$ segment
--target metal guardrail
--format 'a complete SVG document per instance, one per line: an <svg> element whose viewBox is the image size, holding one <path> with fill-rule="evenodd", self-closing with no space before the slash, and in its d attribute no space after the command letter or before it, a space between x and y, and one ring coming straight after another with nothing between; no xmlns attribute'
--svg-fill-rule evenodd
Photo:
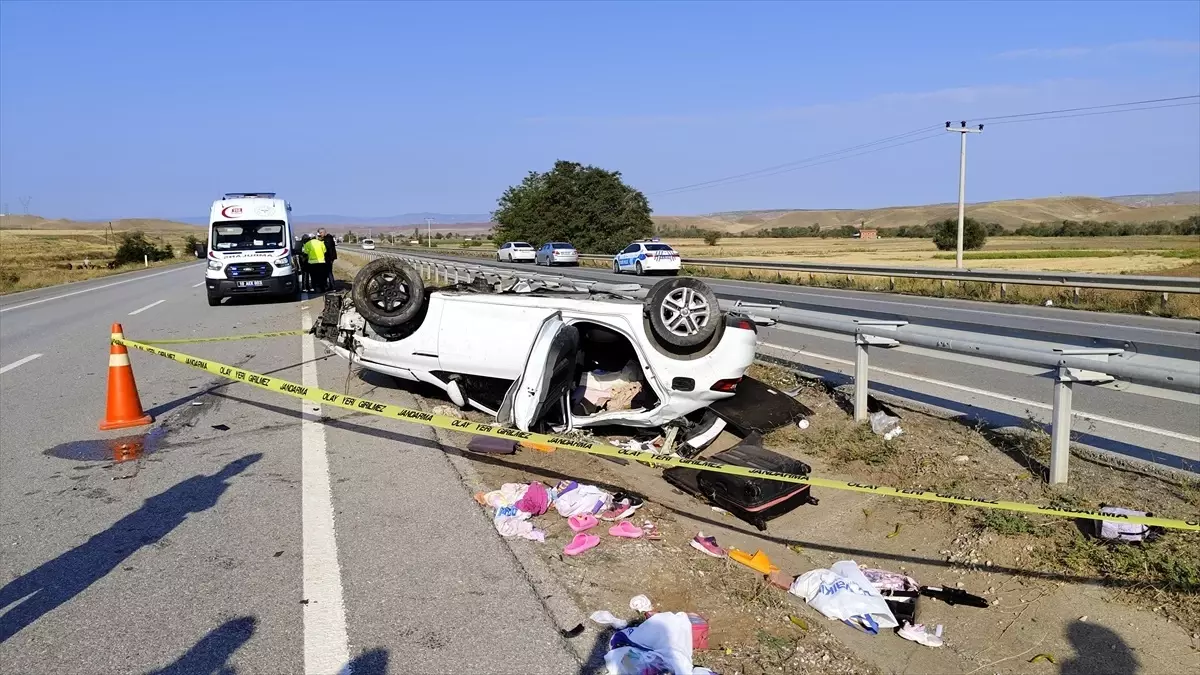
<svg viewBox="0 0 1200 675"><path fill-rule="evenodd" d="M1200 277L1137 276L1133 275L984 269L966 269L864 265L777 261L769 262L704 258L683 258L681 264L694 267L712 267L783 272L805 272L811 274L927 279L933 280L1061 287L1065 288L1119 290L1164 293L1200 294ZM496 252L465 250L437 250L438 254L472 257L489 257ZM579 254L582 260L612 260L613 256L590 254ZM426 249L408 249L400 247L393 249L417 253Z"/></svg>
<svg viewBox="0 0 1200 675"><path fill-rule="evenodd" d="M1063 348L1047 342L1032 340L1021 341L979 333L968 333L966 338L956 337L947 330L897 321L857 319L838 314L796 309L777 305L720 299L722 309L740 311L772 322L853 337L856 347L854 375L854 420L866 422L870 349L909 345L949 354L963 354L986 359L1043 367L1054 373L1050 483L1065 483L1067 479L1072 412L1072 394L1074 383L1100 384L1119 379L1153 388L1200 394L1200 364L1183 365L1117 348ZM424 276L436 281L469 281L478 276L496 280L532 280L566 289L614 292L636 298L644 298L649 291L637 284L609 284L517 269L456 262L397 253L374 251L374 255L397 257L417 267Z"/></svg>

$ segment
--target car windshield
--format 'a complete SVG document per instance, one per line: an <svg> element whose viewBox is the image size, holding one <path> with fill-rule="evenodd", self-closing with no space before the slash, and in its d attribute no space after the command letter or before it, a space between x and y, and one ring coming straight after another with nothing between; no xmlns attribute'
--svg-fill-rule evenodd
<svg viewBox="0 0 1200 675"><path fill-rule="evenodd" d="M656 243L652 243L650 244L645 244L646 250L651 251L674 251L669 245Z"/></svg>
<svg viewBox="0 0 1200 675"><path fill-rule="evenodd" d="M552 248L557 249L572 249L574 248L571 244L567 243L556 242L552 244Z"/></svg>
<svg viewBox="0 0 1200 675"><path fill-rule="evenodd" d="M263 250L284 248L284 223L280 221L225 221L212 224L212 247L217 250Z"/></svg>

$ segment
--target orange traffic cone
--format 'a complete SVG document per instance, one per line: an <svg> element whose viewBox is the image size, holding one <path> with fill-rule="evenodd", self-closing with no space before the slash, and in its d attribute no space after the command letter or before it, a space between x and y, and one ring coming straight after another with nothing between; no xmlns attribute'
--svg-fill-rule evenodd
<svg viewBox="0 0 1200 675"><path fill-rule="evenodd" d="M107 395L107 410L105 419L99 423L100 430L109 430L147 425L153 422L153 418L142 409L127 349L124 345L113 343L110 349ZM122 326L115 322L112 327L112 338L124 339Z"/></svg>

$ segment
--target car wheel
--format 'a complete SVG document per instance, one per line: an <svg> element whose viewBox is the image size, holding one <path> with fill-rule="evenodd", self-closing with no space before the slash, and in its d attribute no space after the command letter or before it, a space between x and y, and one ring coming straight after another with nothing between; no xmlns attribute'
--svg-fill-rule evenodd
<svg viewBox="0 0 1200 675"><path fill-rule="evenodd" d="M640 261L635 264L635 274L638 276L644 276L645 272L641 262Z"/></svg>
<svg viewBox="0 0 1200 675"><path fill-rule="evenodd" d="M656 284L650 291L645 303L653 333L659 340L673 347L695 347L706 343L716 332L720 318L720 310L717 297L707 285L697 279L685 277L664 280Z"/></svg>
<svg viewBox="0 0 1200 675"><path fill-rule="evenodd" d="M208 295L208 306L219 306L223 297L218 296Z"/></svg>
<svg viewBox="0 0 1200 675"><path fill-rule="evenodd" d="M621 272L620 267L617 261L615 259L612 264L612 270L613 274L620 274Z"/></svg>
<svg viewBox="0 0 1200 675"><path fill-rule="evenodd" d="M353 283L352 298L355 308L364 319L373 325L389 328L398 328L410 321L420 313L424 300L424 286L420 275L407 263L391 258L378 258L366 264L356 275Z"/></svg>

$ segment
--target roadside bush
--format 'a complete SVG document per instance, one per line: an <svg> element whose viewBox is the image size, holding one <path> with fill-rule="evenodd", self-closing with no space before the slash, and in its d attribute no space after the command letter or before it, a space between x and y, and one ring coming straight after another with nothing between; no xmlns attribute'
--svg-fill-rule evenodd
<svg viewBox="0 0 1200 675"><path fill-rule="evenodd" d="M119 266L134 263L141 263L145 259L154 262L174 258L174 252L172 247L169 243L162 248L157 247L154 243L147 239L142 231L125 232L121 236L121 243L116 252L114 259L115 266Z"/></svg>
<svg viewBox="0 0 1200 675"><path fill-rule="evenodd" d="M703 241L710 246L714 246L721 240L721 233L716 231L705 231L703 235Z"/></svg>
<svg viewBox="0 0 1200 675"><path fill-rule="evenodd" d="M936 247L940 250L954 251L957 247L957 232L958 224L957 219L947 219L932 225L934 230L933 239ZM971 218L965 218L963 225L963 250L976 250L982 248L986 242L988 233L986 227L981 223Z"/></svg>

